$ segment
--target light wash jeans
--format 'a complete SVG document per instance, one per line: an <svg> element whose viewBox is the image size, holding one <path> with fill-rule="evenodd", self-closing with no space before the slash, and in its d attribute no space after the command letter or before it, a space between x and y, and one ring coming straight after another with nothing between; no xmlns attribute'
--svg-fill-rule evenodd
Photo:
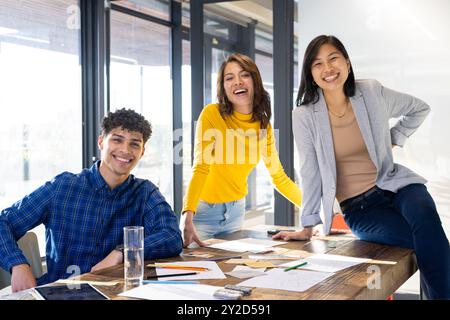
<svg viewBox="0 0 450 320"><path fill-rule="evenodd" d="M242 199L225 203L221 203L215 204L206 202L201 200L197 208L197 211L193 218L193 221L200 239L205 240L211 238L220 233L230 233L241 230L244 222L245 208L245 197Z"/></svg>

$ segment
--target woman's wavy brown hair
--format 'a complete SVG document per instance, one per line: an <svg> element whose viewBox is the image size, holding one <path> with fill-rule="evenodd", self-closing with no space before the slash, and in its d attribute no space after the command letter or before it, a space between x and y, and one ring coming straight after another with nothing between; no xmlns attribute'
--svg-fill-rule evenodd
<svg viewBox="0 0 450 320"><path fill-rule="evenodd" d="M253 112L252 121L260 121L260 129L266 129L270 121L271 115L271 109L270 96L266 90L264 89L260 73L254 61L249 57L245 55L236 53L229 56L227 60L223 62L219 70L217 81L217 98L219 105L219 109L222 117L230 116L233 111L233 106L226 95L224 87L224 70L228 63L235 62L239 64L243 69L251 74L253 81L254 90L253 107Z"/></svg>

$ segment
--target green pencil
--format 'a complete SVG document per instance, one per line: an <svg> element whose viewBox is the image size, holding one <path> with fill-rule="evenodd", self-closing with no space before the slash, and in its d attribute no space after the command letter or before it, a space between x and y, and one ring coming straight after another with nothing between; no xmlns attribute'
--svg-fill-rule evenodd
<svg viewBox="0 0 450 320"><path fill-rule="evenodd" d="M286 271L284 272L291 270L304 266L308 263L306 262L302 262L304 263L301 263L297 265L289 267L283 270Z"/></svg>

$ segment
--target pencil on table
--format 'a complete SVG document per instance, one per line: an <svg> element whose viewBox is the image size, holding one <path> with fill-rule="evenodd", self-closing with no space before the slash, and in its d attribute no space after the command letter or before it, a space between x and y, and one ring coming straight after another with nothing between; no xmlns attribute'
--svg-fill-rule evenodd
<svg viewBox="0 0 450 320"><path fill-rule="evenodd" d="M185 266L177 265L164 265L154 264L150 264L146 266L149 267L161 268L172 269L182 270L201 271L209 271L210 269L202 267Z"/></svg>

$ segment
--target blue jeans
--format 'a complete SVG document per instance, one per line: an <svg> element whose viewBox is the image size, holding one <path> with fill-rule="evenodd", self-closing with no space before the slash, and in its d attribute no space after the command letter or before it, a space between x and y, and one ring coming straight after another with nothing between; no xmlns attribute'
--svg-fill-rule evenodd
<svg viewBox="0 0 450 320"><path fill-rule="evenodd" d="M362 240L384 244L414 249L421 274L421 283L426 297L430 299L450 299L450 249L449 242L444 232L434 201L423 184L410 184L394 193L377 188L376 192L372 193L368 197L346 207L343 213L345 221L355 235Z"/></svg>
<svg viewBox="0 0 450 320"><path fill-rule="evenodd" d="M244 222L245 208L245 197L240 200L216 204L200 201L193 219L193 221L200 239L203 240L211 238L220 233L230 233L241 230Z"/></svg>

